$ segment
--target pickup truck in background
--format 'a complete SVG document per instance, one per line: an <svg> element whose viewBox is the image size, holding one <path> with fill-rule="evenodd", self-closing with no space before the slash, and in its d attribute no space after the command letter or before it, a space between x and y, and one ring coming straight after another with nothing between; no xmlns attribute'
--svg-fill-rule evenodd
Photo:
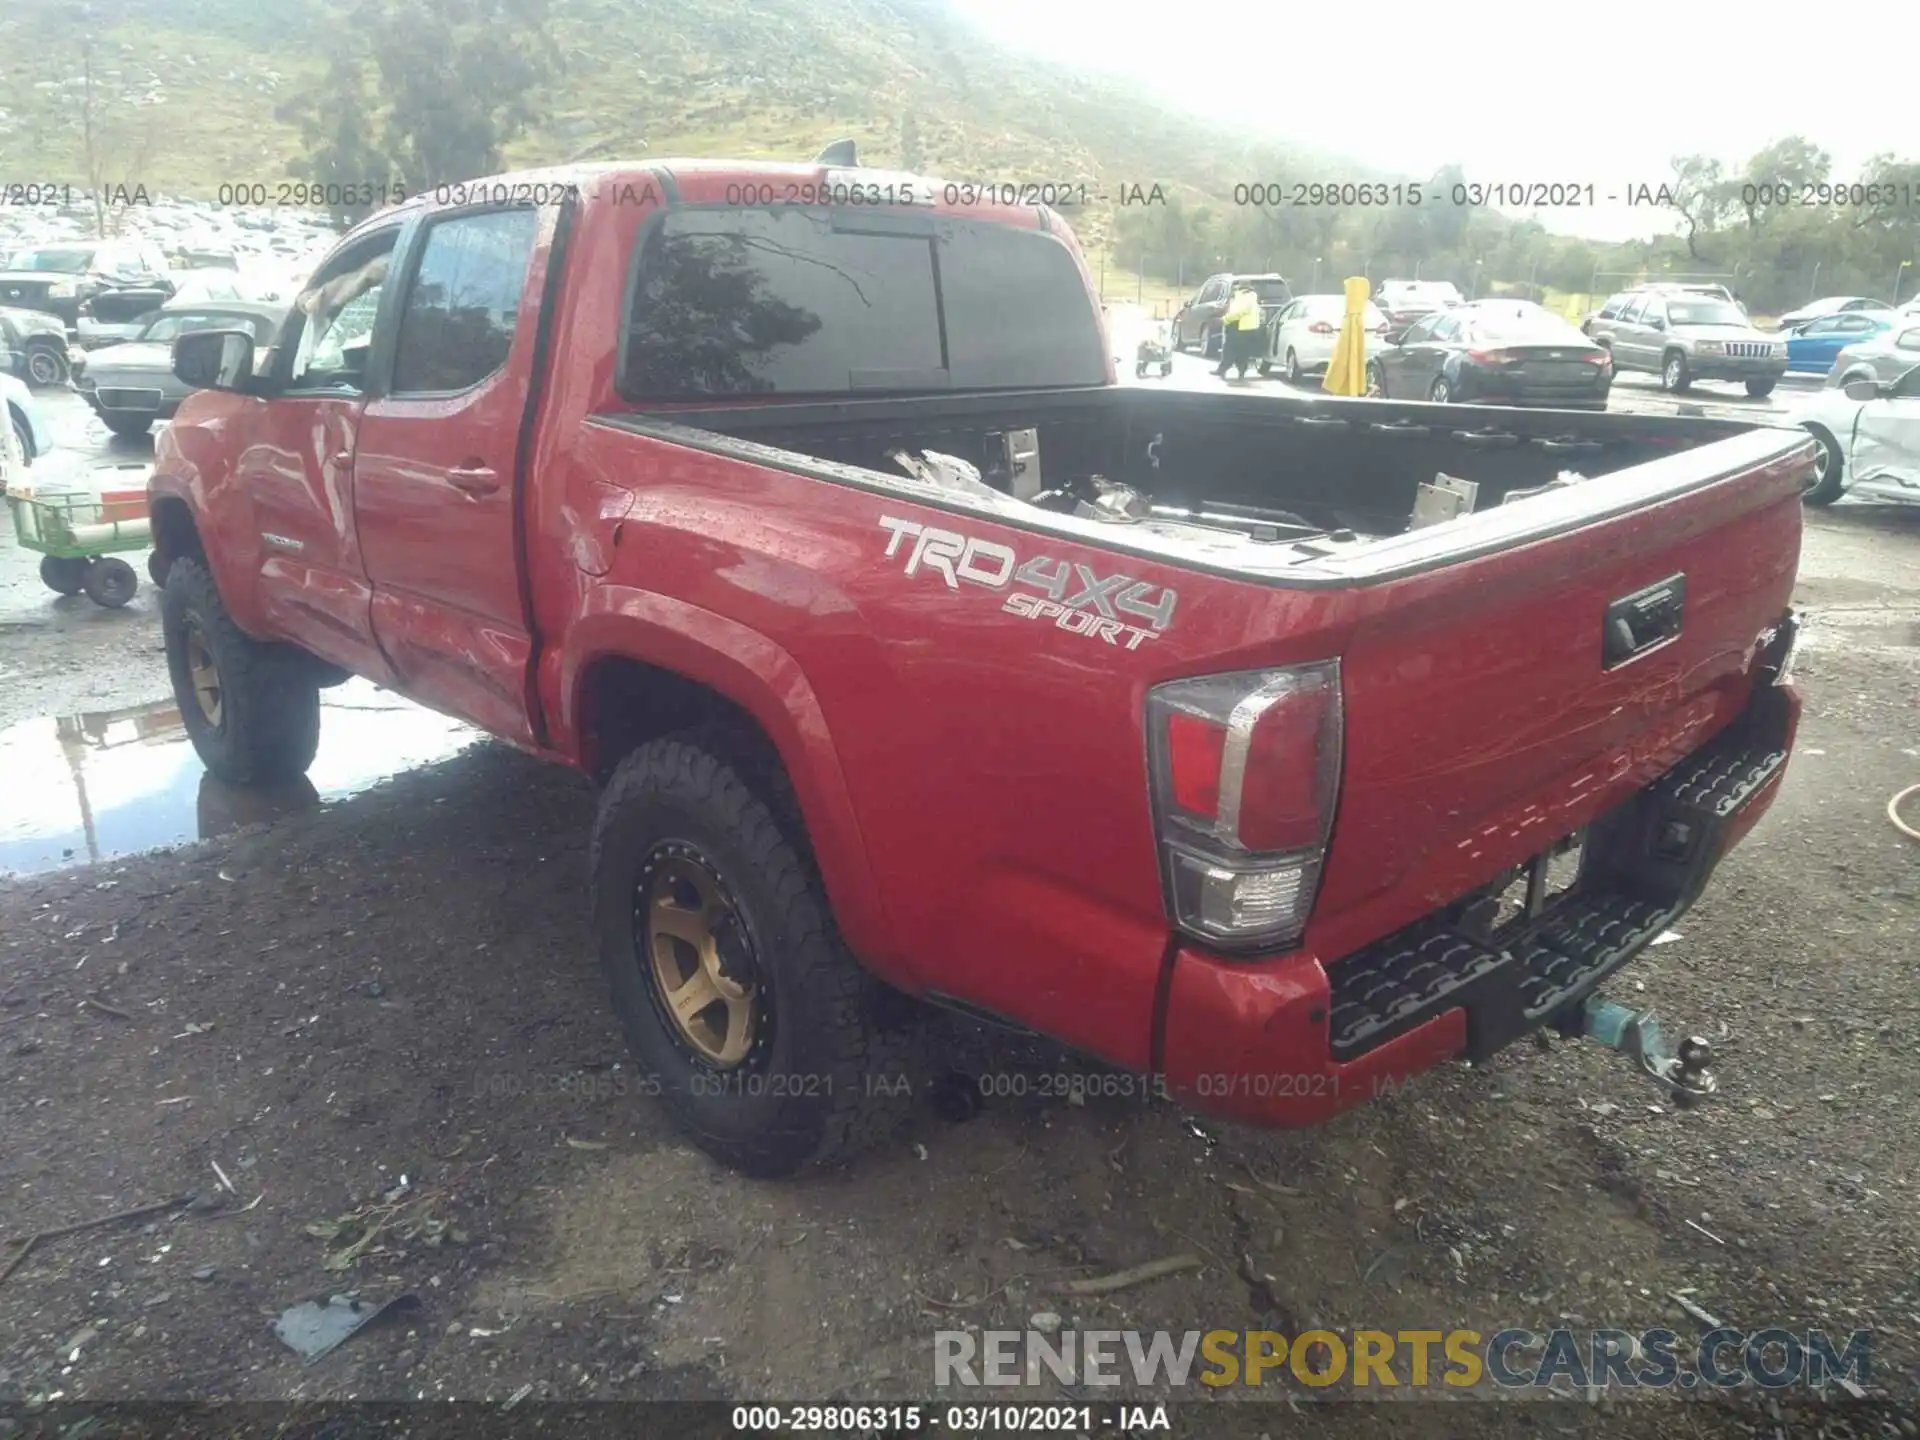
<svg viewBox="0 0 1920 1440"><path fill-rule="evenodd" d="M902 1118L935 1005L1035 1033L1154 1080L1195 1108L1263 1125L1311 1124L1398 1078L1577 1019L1586 996L1681 914L1776 793L1797 722L1790 608L1813 441L1741 423L1119 386L1078 242L1045 207L953 207L939 183L855 167L668 161L531 172L467 187L466 204L417 199L361 222L320 267L269 355L242 331L181 336L173 364L195 392L160 437L151 488L167 660L187 730L212 773L241 785L303 771L316 752L319 689L356 673L592 776L601 786L590 877L596 939L628 1041L690 1136L733 1166L768 1175L849 1155Z"/></svg>

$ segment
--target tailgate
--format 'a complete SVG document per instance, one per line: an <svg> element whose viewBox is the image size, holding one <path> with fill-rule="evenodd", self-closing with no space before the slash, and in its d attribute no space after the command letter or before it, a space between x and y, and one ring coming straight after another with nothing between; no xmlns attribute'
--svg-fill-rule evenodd
<svg viewBox="0 0 1920 1440"><path fill-rule="evenodd" d="M1759 638L1788 608L1799 557L1804 450L1783 435L1759 448L1769 459L1730 476L1709 471L1696 484L1637 508L1604 514L1609 486L1635 487L1635 471L1595 479L1559 495L1558 504L1586 503L1599 513L1586 522L1491 549L1470 537L1478 526L1497 531L1535 500L1405 537L1416 545L1456 526L1466 556L1372 588L1342 661L1346 721L1342 783L1327 865L1307 942L1322 956L1339 956L1450 902L1576 830L1703 744L1739 711L1751 687L1749 669ZM1650 473L1678 464L1713 465L1713 452L1753 455L1752 443L1737 441L1636 469ZM1670 638L1647 641L1670 626L1657 611L1677 598L1678 629ZM1640 631L1631 650L1615 622Z"/></svg>

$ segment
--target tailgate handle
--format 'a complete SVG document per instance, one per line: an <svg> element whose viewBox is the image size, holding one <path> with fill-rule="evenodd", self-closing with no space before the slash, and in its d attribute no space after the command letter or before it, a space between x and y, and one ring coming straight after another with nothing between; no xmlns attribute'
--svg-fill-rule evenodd
<svg viewBox="0 0 1920 1440"><path fill-rule="evenodd" d="M1587 453L1597 451L1603 448L1599 442L1583 440L1561 440L1546 438L1537 438L1534 443L1550 453L1576 452Z"/></svg>
<svg viewBox="0 0 1920 1440"><path fill-rule="evenodd" d="M1684 624L1685 573L1677 573L1661 581L1614 601L1607 607L1603 622L1603 669L1613 669L1678 636Z"/></svg>
<svg viewBox="0 0 1920 1440"><path fill-rule="evenodd" d="M1452 432L1450 438L1457 442L1473 446L1490 447L1503 447L1517 445L1520 441L1520 436L1506 432L1474 432L1457 430Z"/></svg>
<svg viewBox="0 0 1920 1440"><path fill-rule="evenodd" d="M1301 416L1296 418L1296 423L1305 426L1321 427L1338 426L1346 426L1349 422L1342 418Z"/></svg>

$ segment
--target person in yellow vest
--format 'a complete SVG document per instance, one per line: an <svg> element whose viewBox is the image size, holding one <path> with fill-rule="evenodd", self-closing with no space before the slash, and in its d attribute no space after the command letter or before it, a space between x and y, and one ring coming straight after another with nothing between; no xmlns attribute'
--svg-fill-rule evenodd
<svg viewBox="0 0 1920 1440"><path fill-rule="evenodd" d="M1230 366L1236 370L1236 378L1244 378L1247 366L1257 360L1263 335L1261 309L1258 295L1248 282L1235 282L1228 307L1222 317L1221 363L1215 374L1224 379Z"/></svg>

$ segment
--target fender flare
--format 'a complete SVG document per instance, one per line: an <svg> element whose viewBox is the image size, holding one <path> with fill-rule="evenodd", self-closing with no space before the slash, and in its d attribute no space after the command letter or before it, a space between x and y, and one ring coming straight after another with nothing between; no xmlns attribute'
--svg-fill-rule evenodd
<svg viewBox="0 0 1920 1440"><path fill-rule="evenodd" d="M769 637L735 620L676 598L627 586L601 585L592 590L568 630L559 669L559 733L573 736L573 748L584 766L593 763L581 728L585 683L597 662L617 658L654 666L705 686L751 715L771 740L791 781L838 928L855 953L894 983L917 989L897 948L839 756L820 703L798 660Z"/></svg>

